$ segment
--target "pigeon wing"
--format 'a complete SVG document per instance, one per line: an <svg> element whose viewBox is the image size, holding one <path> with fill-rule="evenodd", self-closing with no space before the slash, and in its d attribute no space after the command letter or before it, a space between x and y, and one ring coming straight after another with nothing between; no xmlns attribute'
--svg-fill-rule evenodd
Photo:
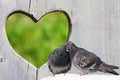
<svg viewBox="0 0 120 80"><path fill-rule="evenodd" d="M88 68L92 66L95 62L96 55L93 54L85 50L79 50L74 56L73 60L73 64L77 67L80 68L84 68L82 69L87 68Z"/></svg>

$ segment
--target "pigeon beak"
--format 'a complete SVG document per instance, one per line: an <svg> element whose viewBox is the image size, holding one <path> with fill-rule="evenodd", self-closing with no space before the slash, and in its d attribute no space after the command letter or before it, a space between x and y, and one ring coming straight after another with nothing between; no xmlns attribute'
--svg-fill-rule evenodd
<svg viewBox="0 0 120 80"><path fill-rule="evenodd" d="M69 52L70 48L71 48L73 43L70 41L69 40L66 44L66 52Z"/></svg>
<svg viewBox="0 0 120 80"><path fill-rule="evenodd" d="M68 41L67 44L67 46L72 46L73 43L70 41Z"/></svg>

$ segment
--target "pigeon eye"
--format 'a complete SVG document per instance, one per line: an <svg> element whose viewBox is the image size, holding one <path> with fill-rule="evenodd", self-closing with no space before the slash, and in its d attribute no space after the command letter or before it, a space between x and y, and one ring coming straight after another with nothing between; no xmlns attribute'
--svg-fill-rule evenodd
<svg viewBox="0 0 120 80"><path fill-rule="evenodd" d="M66 52L69 52L68 48L67 50L66 48Z"/></svg>

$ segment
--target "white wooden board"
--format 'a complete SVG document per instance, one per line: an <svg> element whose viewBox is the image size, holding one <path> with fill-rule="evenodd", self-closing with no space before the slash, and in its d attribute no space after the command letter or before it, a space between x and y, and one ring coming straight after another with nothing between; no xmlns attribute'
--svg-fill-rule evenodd
<svg viewBox="0 0 120 80"><path fill-rule="evenodd" d="M90 51L95 53L99 56L106 62L120 67L120 40L120 0L0 0L0 80L40 80L41 73L44 74L48 73L47 65L42 66L47 68L42 70L41 71L42 67L38 70L28 62L22 58L18 55L16 53L11 47L6 36L5 25L6 20L9 14L17 10L19 10L27 12L32 15L38 20L44 15L48 12L56 10L59 10L65 12L69 15L70 20L72 29L69 40L73 41L75 43L80 47L82 47ZM120 70L116 71L120 73Z"/></svg>

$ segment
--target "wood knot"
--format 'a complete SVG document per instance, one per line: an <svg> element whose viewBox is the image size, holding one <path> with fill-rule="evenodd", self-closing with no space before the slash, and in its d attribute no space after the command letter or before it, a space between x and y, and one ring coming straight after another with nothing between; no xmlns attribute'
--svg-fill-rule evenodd
<svg viewBox="0 0 120 80"><path fill-rule="evenodd" d="M3 62L4 60L4 58L0 58L0 62Z"/></svg>

